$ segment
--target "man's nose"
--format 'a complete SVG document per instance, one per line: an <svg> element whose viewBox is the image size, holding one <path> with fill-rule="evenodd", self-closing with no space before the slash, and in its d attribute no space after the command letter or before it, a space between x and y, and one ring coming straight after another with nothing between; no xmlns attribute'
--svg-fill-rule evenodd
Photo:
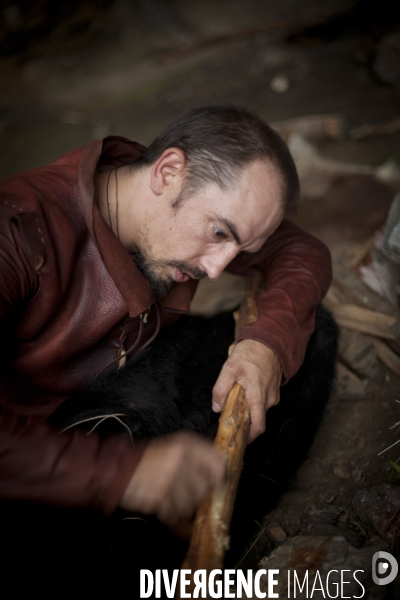
<svg viewBox="0 0 400 600"><path fill-rule="evenodd" d="M201 267L207 274L210 280L215 281L221 277L222 273L226 267L233 259L236 255L236 251L231 252L220 252L203 258L201 262Z"/></svg>

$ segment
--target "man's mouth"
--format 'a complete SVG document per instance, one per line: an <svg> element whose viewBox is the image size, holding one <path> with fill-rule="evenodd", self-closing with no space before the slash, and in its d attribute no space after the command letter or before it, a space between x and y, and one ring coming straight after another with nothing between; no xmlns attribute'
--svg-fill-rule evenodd
<svg viewBox="0 0 400 600"><path fill-rule="evenodd" d="M179 283L185 282L192 278L191 277L191 276L184 272L179 268L176 268L175 271L175 281Z"/></svg>
<svg viewBox="0 0 400 600"><path fill-rule="evenodd" d="M198 267L185 262L171 261L170 266L174 267L174 271L173 278L176 282L180 283L185 282L191 279L202 279L207 276L206 272Z"/></svg>

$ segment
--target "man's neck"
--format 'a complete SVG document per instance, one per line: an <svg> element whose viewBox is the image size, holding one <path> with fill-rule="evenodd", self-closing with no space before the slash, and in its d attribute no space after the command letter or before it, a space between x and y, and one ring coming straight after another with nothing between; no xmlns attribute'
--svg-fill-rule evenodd
<svg viewBox="0 0 400 600"><path fill-rule="evenodd" d="M98 204L100 212L104 219L116 234L116 218L117 216L116 212L115 179L116 171L114 167L97 173L98 191Z"/></svg>
<svg viewBox="0 0 400 600"><path fill-rule="evenodd" d="M98 202L100 213L128 251L134 252L138 249L135 246L135 233L139 215L140 209L139 203L134 202L134 198L141 198L142 178L138 172L127 171L129 167L124 166L101 171L97 173L98 187Z"/></svg>

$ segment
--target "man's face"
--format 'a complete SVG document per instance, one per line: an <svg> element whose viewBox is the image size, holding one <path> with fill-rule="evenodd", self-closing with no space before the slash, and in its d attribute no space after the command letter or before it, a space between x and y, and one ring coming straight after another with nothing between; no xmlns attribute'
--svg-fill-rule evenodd
<svg viewBox="0 0 400 600"><path fill-rule="evenodd" d="M281 186L279 174L273 165L263 160L257 160L246 167L231 190L223 190L215 184L208 185L183 200L177 209L172 208L174 197L160 204L160 210L156 212L140 230L139 250L133 258L160 298L166 295L174 282L184 282L191 278L200 279L206 276L213 280L218 279L225 268L240 251L256 252L279 225L283 216L281 205Z"/></svg>

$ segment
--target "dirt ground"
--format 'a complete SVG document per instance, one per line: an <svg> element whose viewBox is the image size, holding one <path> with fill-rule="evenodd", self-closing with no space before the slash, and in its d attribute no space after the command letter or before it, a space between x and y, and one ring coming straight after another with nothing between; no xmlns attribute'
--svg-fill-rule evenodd
<svg viewBox="0 0 400 600"><path fill-rule="evenodd" d="M170 121L192 106L227 103L245 106L270 123L312 115L336 115L339 128L336 132L292 133L288 141L298 164L303 186L303 202L295 222L326 242L332 252L335 264L339 264L345 248L364 240L384 223L388 209L400 182L400 125L387 128L387 133L356 135L362 126L394 123L399 119L400 77L394 65L388 75L377 63L384 36L400 26L384 1L379 8L373 3L338 0L301 2L294 0L212 2L207 0L130 2L121 0L114 2L86 3L72 16L52 21L43 35L33 36L34 26L30 25L30 44L23 43L29 33L24 27L26 16L17 2L3 2L3 54L0 60L3 84L0 94L0 176L4 176L51 161L64 152L110 134L121 134L146 144ZM369 371L361 374L356 383L339 367L336 386L311 451L290 490L284 494L275 510L266 516L241 563L251 569L295 535L322 535L312 517L332 510L342 522L353 523L353 531L369 542L377 532L368 529L354 513L352 502L357 490L396 480L396 474L388 460L400 461L400 445L378 456L381 451L398 439L389 428L399 420L400 379L372 354ZM194 305L198 312L217 310L234 305L242 282L228 278L218 285L204 284ZM368 597L380 597L371 587ZM278 535L271 525L279 525Z"/></svg>

